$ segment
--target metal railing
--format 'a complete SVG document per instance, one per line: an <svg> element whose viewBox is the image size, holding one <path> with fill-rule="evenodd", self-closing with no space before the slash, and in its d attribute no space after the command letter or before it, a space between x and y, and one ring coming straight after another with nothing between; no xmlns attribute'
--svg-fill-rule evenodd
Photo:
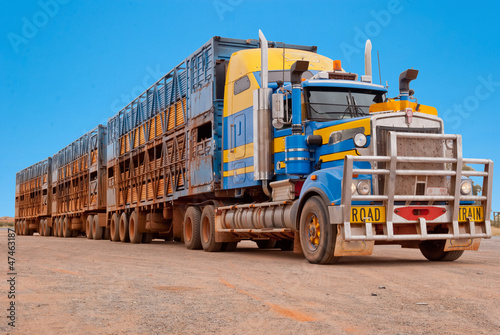
<svg viewBox="0 0 500 335"><path fill-rule="evenodd" d="M409 133L395 132L389 132L388 151L389 156L345 156L341 206L343 221L343 232L345 241L360 240L379 240L383 241L404 240L452 239L491 238L490 212L491 208L493 161L485 159L463 159L461 151L461 135ZM423 217L418 217L418 225L417 234L394 234L394 216L395 202L404 202L439 202L448 203L447 207L451 210L451 226L448 233L428 234L426 221ZM397 157L397 142L400 138L451 140L455 145L455 157L451 158L443 157ZM450 177L450 195L401 195L395 194L396 186L396 176L439 176ZM383 235L373 234L373 224L369 218L363 218L364 224L364 234L360 235L353 234L350 220L353 201L382 202L386 209L386 217ZM475 222L469 218L468 226L469 232L460 233L459 222L459 209L461 201L480 201L484 209L484 232L478 232ZM351 189L354 175L385 175L384 194L376 195L353 195ZM462 176L467 177L475 176L483 178L482 196L468 195L461 195L461 189ZM455 170L398 169L398 163L450 163L455 166ZM384 162L387 168L374 168L368 169L354 168L354 162L370 162L372 166L377 166L376 162ZM463 164L473 164L484 165L484 171L470 171L462 170Z"/></svg>

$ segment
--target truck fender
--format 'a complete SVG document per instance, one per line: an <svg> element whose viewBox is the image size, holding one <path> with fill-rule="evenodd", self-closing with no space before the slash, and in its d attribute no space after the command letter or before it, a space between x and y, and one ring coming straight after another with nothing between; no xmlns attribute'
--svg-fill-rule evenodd
<svg viewBox="0 0 500 335"><path fill-rule="evenodd" d="M336 204L340 203L343 171L343 166L337 167L329 168L316 171L309 175L302 187L299 199L296 217L296 228L299 229L300 215L305 202L312 196L319 195L323 201L326 208L335 202Z"/></svg>

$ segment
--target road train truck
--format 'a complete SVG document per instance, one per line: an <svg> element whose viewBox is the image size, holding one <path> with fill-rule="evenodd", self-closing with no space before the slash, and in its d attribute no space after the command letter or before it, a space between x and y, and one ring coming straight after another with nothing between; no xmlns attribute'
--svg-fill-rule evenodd
<svg viewBox="0 0 500 335"><path fill-rule="evenodd" d="M459 258L465 250L477 250L481 239L491 237L490 214L493 163L486 159L466 159L462 157L461 136L445 134L443 121L435 108L417 103L409 83L417 78L418 71L410 68L399 76L399 96L388 99L386 87L373 83L371 67L371 42L367 41L365 51L365 74L360 76L344 70L341 63L316 53L316 47L269 42L259 30L259 40L242 40L214 37L110 119L107 124L104 187L106 212L91 215L99 224L90 224L100 235L115 241L138 243L150 241L154 237L183 241L187 248L209 251L232 250L240 240L254 240L260 248L278 247L304 254L309 263L335 263L342 256L371 254L375 244L396 244L408 248L418 248L428 260L449 261ZM74 225L74 229L91 233L89 225ZM473 179L482 186L480 194L473 192ZM466 164L473 164L481 168L469 169ZM64 221L65 217L61 211L56 217Z"/></svg>

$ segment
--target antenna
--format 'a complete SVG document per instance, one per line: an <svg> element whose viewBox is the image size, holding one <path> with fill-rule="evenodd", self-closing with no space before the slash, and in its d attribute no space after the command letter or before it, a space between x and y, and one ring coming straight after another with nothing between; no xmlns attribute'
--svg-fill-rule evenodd
<svg viewBox="0 0 500 335"><path fill-rule="evenodd" d="M379 75L380 85L382 85L381 77L380 62L379 52L377 49L377 53L378 65Z"/></svg>
<svg viewBox="0 0 500 335"><path fill-rule="evenodd" d="M283 53L282 57L283 61L282 62L283 67L282 71L283 83L284 86L285 80L285 43L283 43Z"/></svg>

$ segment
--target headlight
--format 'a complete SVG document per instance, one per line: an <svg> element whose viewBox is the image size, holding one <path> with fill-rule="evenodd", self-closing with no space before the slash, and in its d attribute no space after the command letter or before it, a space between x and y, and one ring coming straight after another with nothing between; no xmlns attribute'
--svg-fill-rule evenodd
<svg viewBox="0 0 500 335"><path fill-rule="evenodd" d="M471 193L472 189L472 186L470 181L466 180L461 183L461 192L463 195L467 195Z"/></svg>
<svg viewBox="0 0 500 335"><path fill-rule="evenodd" d="M355 183L353 182L351 185L351 193L354 194L356 193L357 188Z"/></svg>
<svg viewBox="0 0 500 335"><path fill-rule="evenodd" d="M364 195L368 195L370 192L370 185L369 181L360 181L357 185L357 190L359 194Z"/></svg>
<svg viewBox="0 0 500 335"><path fill-rule="evenodd" d="M358 133L354 136L353 140L356 147L363 147L366 145L367 141L367 140L366 136L362 133Z"/></svg>

